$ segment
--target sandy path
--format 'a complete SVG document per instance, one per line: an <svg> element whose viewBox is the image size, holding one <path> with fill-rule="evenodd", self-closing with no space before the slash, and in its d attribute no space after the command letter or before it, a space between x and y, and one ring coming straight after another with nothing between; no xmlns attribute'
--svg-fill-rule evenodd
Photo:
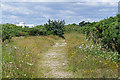
<svg viewBox="0 0 120 80"><path fill-rule="evenodd" d="M50 48L47 52L43 54L41 61L40 59L40 63L39 67L40 67L39 71L42 72L42 77L47 78L68 78L72 77L72 72L70 72L67 70L68 66L67 61L65 57L65 51L64 53L65 49L64 51L66 45L65 40L58 40L54 46L51 47L53 48Z"/></svg>

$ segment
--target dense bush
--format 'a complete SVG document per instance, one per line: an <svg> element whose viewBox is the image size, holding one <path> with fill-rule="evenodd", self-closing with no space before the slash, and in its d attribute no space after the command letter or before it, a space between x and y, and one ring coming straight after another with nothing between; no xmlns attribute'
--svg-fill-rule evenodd
<svg viewBox="0 0 120 80"><path fill-rule="evenodd" d="M77 32L85 34L86 29L89 29L85 27L88 26L92 24L93 23L83 21L78 24L80 25L74 24L76 23L65 25L65 32L67 33L74 32L78 31Z"/></svg>
<svg viewBox="0 0 120 80"><path fill-rule="evenodd" d="M4 24L0 25L2 26L2 39L3 43L6 39L10 39L14 36L20 36L20 33L18 33L22 31L22 27L14 25L15 24L10 24L6 23L8 24Z"/></svg>
<svg viewBox="0 0 120 80"><path fill-rule="evenodd" d="M64 27L65 21L63 20L59 21L58 19L58 21L54 20L54 21L49 19L48 22L49 23L44 24L44 25L47 30L47 34L50 35L48 34L58 35L59 37L63 37L64 31Z"/></svg>
<svg viewBox="0 0 120 80"><path fill-rule="evenodd" d="M21 36L25 36L25 37L29 35L33 36L46 35L52 34L53 35L58 35L59 37L63 37L64 31L64 27L65 21L64 20L60 21L58 20L57 22L56 20L54 21L49 19L48 21L48 25L47 23L44 25L39 25L32 28L26 27L22 28L22 26L15 26L17 25L6 23L8 24L4 24L0 25L2 26L2 39L3 43L6 39L10 40L11 38L16 36L17 37Z"/></svg>
<svg viewBox="0 0 120 80"><path fill-rule="evenodd" d="M34 36L37 35L48 35L46 34L47 32L46 28L42 25L38 25L38 26L31 28L29 33L31 33L29 34Z"/></svg>
<svg viewBox="0 0 120 80"><path fill-rule="evenodd" d="M78 31L78 30L80 27L74 23L72 24L65 25L65 32L68 33L76 31Z"/></svg>
<svg viewBox="0 0 120 80"><path fill-rule="evenodd" d="M120 46L120 23L119 25L120 21L119 18L120 20L120 15L116 15L118 16L107 18L109 19L105 19L98 22L92 23L92 25L88 26L86 26L86 30L85 31L87 35L87 37L91 38L93 41L94 42L99 44L102 48L111 49L113 51L118 51L120 55L120 48L119 50Z"/></svg>

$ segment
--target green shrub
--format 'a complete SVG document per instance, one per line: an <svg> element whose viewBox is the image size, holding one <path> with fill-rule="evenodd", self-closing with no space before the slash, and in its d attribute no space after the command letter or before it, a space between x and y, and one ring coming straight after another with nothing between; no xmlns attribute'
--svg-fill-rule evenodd
<svg viewBox="0 0 120 80"><path fill-rule="evenodd" d="M48 22L49 23L44 24L45 27L47 31L48 36L49 34L58 35L60 37L62 37L64 33L64 27L65 21L63 20L59 21L58 19L58 21L54 20L54 21L49 19Z"/></svg>
<svg viewBox="0 0 120 80"><path fill-rule="evenodd" d="M6 23L8 24L4 24L0 25L2 26L2 39L3 43L6 39L10 39L14 36L19 36L19 31L23 30L22 29L22 27L17 26L13 24L10 24Z"/></svg>
<svg viewBox="0 0 120 80"><path fill-rule="evenodd" d="M119 25L120 21L119 18L120 20L120 15L116 15L118 16L107 18L109 19L105 19L98 22L91 24L93 25L87 26L86 25L87 30L86 28L87 37L91 38L94 42L99 44L99 45L103 47L101 48L110 49L113 51L115 51L119 52L120 55L120 48L119 50L120 46L120 23Z"/></svg>

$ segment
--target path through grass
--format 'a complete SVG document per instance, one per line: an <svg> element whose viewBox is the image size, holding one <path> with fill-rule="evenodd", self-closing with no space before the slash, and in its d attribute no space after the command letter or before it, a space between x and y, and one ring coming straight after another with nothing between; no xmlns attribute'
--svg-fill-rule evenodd
<svg viewBox="0 0 120 80"><path fill-rule="evenodd" d="M2 69L2 78L35 78L39 76L41 74L37 74L38 70L37 68L40 68L38 67L39 61L42 57L41 54L48 50L53 44L54 46L54 42L58 39L60 39L56 36L49 35L51 36L31 36L26 38L22 37L16 37L12 38L11 42L7 43L3 43L2 52L3 50L2 55L2 64L3 62Z"/></svg>
<svg viewBox="0 0 120 80"><path fill-rule="evenodd" d="M99 78L116 78L118 74L117 68L118 69L117 59L116 55L117 56L116 52L108 52L105 50L100 50L98 46L89 41L86 40L85 35L77 33L68 33L70 34L65 34L65 40L60 38L56 36L48 35L50 36L31 36L26 38L22 37L14 37L10 43L3 43L2 52L2 77L5 78L94 78L92 77Z"/></svg>
<svg viewBox="0 0 120 80"><path fill-rule="evenodd" d="M42 57L42 59L40 59L39 66L40 67L39 69L40 75L41 73L40 77L47 78L68 78L73 77L72 74L72 72L68 71L68 62L66 58L65 47L66 45L65 40L64 40L60 39L62 40L58 40L54 43L56 44L50 48L50 49L41 55Z"/></svg>

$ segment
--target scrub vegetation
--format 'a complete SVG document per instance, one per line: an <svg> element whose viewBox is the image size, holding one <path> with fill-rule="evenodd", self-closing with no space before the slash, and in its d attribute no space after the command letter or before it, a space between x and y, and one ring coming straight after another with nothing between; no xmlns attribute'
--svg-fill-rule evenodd
<svg viewBox="0 0 120 80"><path fill-rule="evenodd" d="M120 23L120 15L116 15L115 17L110 17L106 19L102 20L98 22L87 22L83 21L79 23L79 26L75 23L66 25L64 20L59 21L55 20L54 21L49 19L47 23L43 25L39 25L35 27L31 28L27 27L23 28L20 26L15 26L17 25L6 23L8 24L1 24L2 28L2 40L2 74L3 78L37 78L41 77L52 78L61 78L59 77L68 78L118 78L118 71L120 68L119 66L120 62L119 60L120 56ZM49 63L45 62L49 59ZM49 65L45 68L44 65ZM66 73L66 76L61 74ZM62 56L58 56L59 53ZM48 56L53 56L50 58ZM47 57L45 56L49 54ZM46 73L45 75L42 73ZM53 63L56 62L58 63Z"/></svg>

